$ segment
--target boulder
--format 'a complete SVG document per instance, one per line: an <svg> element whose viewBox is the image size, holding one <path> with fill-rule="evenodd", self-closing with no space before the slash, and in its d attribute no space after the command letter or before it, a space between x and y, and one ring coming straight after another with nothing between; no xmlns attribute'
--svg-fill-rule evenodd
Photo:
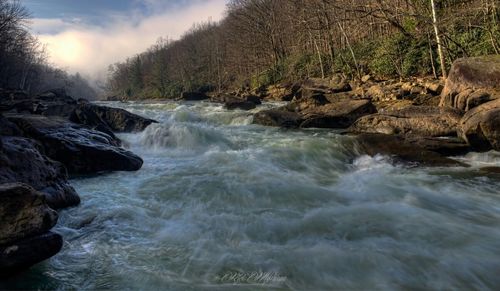
<svg viewBox="0 0 500 291"><path fill-rule="evenodd" d="M140 169L143 163L142 159L131 152L119 147L119 142L108 135L104 133L90 129L86 127L69 122L63 118L53 117L47 117L35 115L12 115L6 117L20 128L25 136L37 140L42 145L45 150L45 154L51 158L64 164L70 174L94 174L103 171L135 171Z"/></svg>
<svg viewBox="0 0 500 291"><path fill-rule="evenodd" d="M254 103L256 105L261 105L262 103L261 99L258 96L254 95L246 95L245 98L246 101Z"/></svg>
<svg viewBox="0 0 500 291"><path fill-rule="evenodd" d="M498 99L481 105L467 112L460 121L459 132L459 136L468 142L474 150L481 151L487 151L492 149L496 150L500 150L500 99Z"/></svg>
<svg viewBox="0 0 500 291"><path fill-rule="evenodd" d="M331 103L326 105L308 109L301 112L304 121L300 125L300 127L305 128L347 128L353 124L360 117L370 114L375 113L376 109L370 100L347 100L339 102Z"/></svg>
<svg viewBox="0 0 500 291"><path fill-rule="evenodd" d="M36 236L20 240L6 245L0 246L0 277L6 277L26 269L55 255L60 251L63 245L63 239L61 235L52 232L49 232Z"/></svg>
<svg viewBox="0 0 500 291"><path fill-rule="evenodd" d="M58 218L57 213L48 206L45 200L45 196L29 186L21 183L0 184L0 276L5 276L22 270L51 257L60 251L63 241L60 235L48 232L56 223Z"/></svg>
<svg viewBox="0 0 500 291"><path fill-rule="evenodd" d="M181 97L180 95L180 100L189 101L200 101L205 100L210 98L207 94L199 92L182 92Z"/></svg>
<svg viewBox="0 0 500 291"><path fill-rule="evenodd" d="M297 83L284 83L282 84L272 85L266 88L261 94L265 100L272 101L290 101L294 98L301 87L301 85Z"/></svg>
<svg viewBox="0 0 500 291"><path fill-rule="evenodd" d="M253 102L240 99L233 99L225 101L224 106L226 109L231 110L239 109L244 110L251 110L256 108L256 104Z"/></svg>
<svg viewBox="0 0 500 291"><path fill-rule="evenodd" d="M350 132L357 133L372 133L393 134L407 136L434 137L443 136L456 136L458 124L462 116L462 112L458 110L450 108L435 107L429 106L408 106L398 110L391 110L383 111L379 113L362 117L355 122L349 129Z"/></svg>
<svg viewBox="0 0 500 291"><path fill-rule="evenodd" d="M21 239L38 235L47 232L57 223L58 214L47 205L44 195L28 185L20 183L8 183L6 184L0 184L0 245L5 245Z"/></svg>
<svg viewBox="0 0 500 291"><path fill-rule="evenodd" d="M445 87L441 95L441 99L440 106L457 107L457 103L461 108L459 109L466 109L464 104L468 103L468 95L473 92L481 89L489 94L492 99L500 98L500 55L492 55L487 56L457 59L453 64L448 76ZM471 90L469 94L461 93L467 90ZM460 93L461 101L456 100ZM472 109L470 105L468 110ZM486 102L491 100L483 100Z"/></svg>
<svg viewBox="0 0 500 291"><path fill-rule="evenodd" d="M66 170L61 163L54 161L42 154L43 148L34 141L30 139L18 137L8 137L2 136L0 140L0 183L6 183L21 182L31 186L45 195L48 205L55 209L78 205L81 200L72 186L68 183Z"/></svg>
<svg viewBox="0 0 500 291"><path fill-rule="evenodd" d="M467 166L460 162L443 156L438 153L425 149L425 148L410 142L406 141L403 137L399 136L380 134L360 134L355 137L359 153L374 156L379 154L381 155L390 156L396 163L400 163L423 166Z"/></svg>
<svg viewBox="0 0 500 291"><path fill-rule="evenodd" d="M115 132L128 132L126 133L143 131L146 127L153 123L157 123L157 121L139 116L122 109L96 105L89 103L79 102L79 104L72 113L69 119L73 122L86 125L106 133L110 131Z"/></svg>
<svg viewBox="0 0 500 291"><path fill-rule="evenodd" d="M254 117L253 123L262 125L267 126L271 126L289 128L298 128L303 121L302 117L298 113L289 111L283 108L279 109L274 109L262 111L255 114Z"/></svg>

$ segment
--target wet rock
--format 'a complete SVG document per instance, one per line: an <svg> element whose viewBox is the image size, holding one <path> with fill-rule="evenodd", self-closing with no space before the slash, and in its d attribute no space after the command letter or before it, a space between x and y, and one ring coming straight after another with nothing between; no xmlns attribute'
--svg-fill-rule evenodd
<svg viewBox="0 0 500 291"><path fill-rule="evenodd" d="M225 108L229 110L241 109L242 110L251 110L256 108L256 104L253 102L248 101L239 99L233 99L231 100L227 100L224 105Z"/></svg>
<svg viewBox="0 0 500 291"><path fill-rule="evenodd" d="M500 150L500 99L498 99L481 105L467 112L460 121L459 132L459 136L468 142L474 150L481 151L487 151L492 149L496 150Z"/></svg>
<svg viewBox="0 0 500 291"><path fill-rule="evenodd" d="M16 273L26 269L55 255L60 251L63 245L63 240L61 235L50 232L42 234L17 241L10 244L0 246L0 277L5 277Z"/></svg>
<svg viewBox="0 0 500 291"><path fill-rule="evenodd" d="M8 183L6 184L0 184L0 245L8 244L20 239L37 235L44 233L51 229L56 224L58 216L56 212L47 205L44 195L28 185L19 183Z"/></svg>
<svg viewBox="0 0 500 291"><path fill-rule="evenodd" d="M354 138L357 142L360 153L372 156L379 154L389 156L396 162L407 164L413 164L423 166L467 166L460 162L443 156L438 153L426 149L418 145L406 141L403 137L383 134L360 134Z"/></svg>
<svg viewBox="0 0 500 291"><path fill-rule="evenodd" d="M349 129L350 132L357 133L377 133L410 136L436 137L441 136L456 136L458 125L462 116L461 111L450 108L444 108L428 106L410 106L397 110L393 110L383 111L376 114L364 116L357 120Z"/></svg>
<svg viewBox="0 0 500 291"><path fill-rule="evenodd" d="M210 98L207 94L199 92L182 92L180 99L186 101L200 101L205 100Z"/></svg>
<svg viewBox="0 0 500 291"><path fill-rule="evenodd" d="M71 115L69 119L73 122L86 125L106 133L110 132L138 132L142 131L152 123L157 123L157 121L139 116L122 109L96 105L88 103L80 102Z"/></svg>
<svg viewBox="0 0 500 291"><path fill-rule="evenodd" d="M45 196L31 187L27 185L19 183L12 183L8 184L0 184L0 276L5 276L24 269L53 256L62 248L62 237L48 231L57 223L57 213L48 206L45 200Z"/></svg>
<svg viewBox="0 0 500 291"><path fill-rule="evenodd" d="M303 128L347 128L353 124L360 117L370 114L375 113L376 109L370 100L344 100L346 101L332 103L317 107L308 109L301 112L304 121L299 126Z"/></svg>
<svg viewBox="0 0 500 291"><path fill-rule="evenodd" d="M251 102L255 104L256 105L261 105L262 103L261 99L258 96L254 95L248 95L244 97L247 102Z"/></svg>
<svg viewBox="0 0 500 291"><path fill-rule="evenodd" d="M135 171L140 169L143 163L142 159L131 152L119 147L119 142L108 135L67 121L61 118L54 117L50 118L42 116L30 115L14 115L7 118L17 125L23 132L25 136L37 140L44 147L46 155L51 158L64 164L70 174L94 174L103 171Z"/></svg>
<svg viewBox="0 0 500 291"><path fill-rule="evenodd" d="M259 112L254 115L254 123L266 126L282 127L287 128L298 128L303 121L302 117L297 113L288 111L288 110L282 108L278 109L267 110Z"/></svg>
<svg viewBox="0 0 500 291"><path fill-rule="evenodd" d="M43 150L41 146L34 141L30 139L18 137L8 137L2 136L0 140L0 183L8 183L21 182L31 186L45 195L48 205L54 209L72 206L79 204L80 199L72 186L68 183L66 170L62 164L51 159L42 154Z"/></svg>

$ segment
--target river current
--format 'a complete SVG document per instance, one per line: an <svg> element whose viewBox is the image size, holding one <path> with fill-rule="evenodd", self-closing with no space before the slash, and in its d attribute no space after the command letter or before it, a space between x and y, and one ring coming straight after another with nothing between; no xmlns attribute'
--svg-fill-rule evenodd
<svg viewBox="0 0 500 291"><path fill-rule="evenodd" d="M65 237L64 248L58 255L3 283L4 288L36 289L191 290L423 290L492 290L500 288L500 175L481 172L480 167L500 166L500 153L470 154L459 159L470 164L471 168L430 168L395 165L385 156L370 157L359 154L353 139L331 130L288 130L252 125L252 112L228 111L215 103L103 103L109 106L120 107L159 121L140 133L119 135L126 146L144 159L144 166L139 172L120 172L73 179L72 183L82 198L81 206L60 212L59 222L54 230ZM263 108L277 105L267 103Z"/></svg>

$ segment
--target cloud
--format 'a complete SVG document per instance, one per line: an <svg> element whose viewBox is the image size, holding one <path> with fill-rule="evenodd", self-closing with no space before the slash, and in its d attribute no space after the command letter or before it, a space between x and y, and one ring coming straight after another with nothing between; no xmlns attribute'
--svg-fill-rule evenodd
<svg viewBox="0 0 500 291"><path fill-rule="evenodd" d="M50 56L50 61L55 65L72 73L78 72L94 78L103 77L108 65L117 62L122 61L131 56L144 51L157 41L158 37L167 37L173 39L177 39L195 23L210 20L217 21L223 18L226 0L199 0L191 1L186 5L170 6L161 12L157 12L161 8L161 0L147 0L148 7L157 11L146 15L135 11L129 15L110 15L101 26L85 23L79 19L33 19L33 30L42 43L46 44L47 50Z"/></svg>

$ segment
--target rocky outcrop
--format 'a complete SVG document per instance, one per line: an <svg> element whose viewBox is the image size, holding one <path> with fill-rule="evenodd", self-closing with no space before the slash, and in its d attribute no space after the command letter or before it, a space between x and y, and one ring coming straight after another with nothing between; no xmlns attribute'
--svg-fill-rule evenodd
<svg viewBox="0 0 500 291"><path fill-rule="evenodd" d="M486 102L500 98L500 55L487 56L459 59L454 62L448 76L445 87L442 93L440 106L445 106L452 107L467 111Z"/></svg>
<svg viewBox="0 0 500 291"><path fill-rule="evenodd" d="M360 134L355 137L359 153L369 155L371 156L380 155L390 156L395 163L403 163L407 165L432 166L465 166L465 164L455 160L445 157L438 153L427 149L423 146L412 143L399 136L380 134Z"/></svg>
<svg viewBox="0 0 500 291"><path fill-rule="evenodd" d="M5 276L29 267L50 257L58 253L62 246L62 237L49 231L57 222L57 213L48 206L45 200L45 196L29 186L24 184L16 183L0 184L0 276Z"/></svg>
<svg viewBox="0 0 500 291"><path fill-rule="evenodd" d="M81 199L68 182L66 170L62 164L51 159L42 154L43 148L33 140L19 137L8 137L4 136L0 138L0 183L6 183L21 182L30 185L37 190L43 193L49 206L55 209L78 205Z"/></svg>
<svg viewBox="0 0 500 291"><path fill-rule="evenodd" d="M123 109L100 106L88 103L80 103L74 110L70 116L70 120L75 123L87 125L98 130L101 128L113 132L137 132L142 131L151 124L157 122L154 120L145 118L131 113Z"/></svg>
<svg viewBox="0 0 500 291"><path fill-rule="evenodd" d="M426 106L409 106L399 110L386 111L371 115L364 116L356 121L348 130L353 133L378 133L396 135L427 137L450 136L456 136L458 124L462 116L461 111L450 108L445 108Z"/></svg>
<svg viewBox="0 0 500 291"><path fill-rule="evenodd" d="M11 115L7 118L19 127L25 136L39 141L45 150L45 154L51 158L64 164L70 174L93 174L104 171L135 171L140 169L143 163L142 159L134 154L119 147L119 142L108 135L67 121L61 118L55 117L48 118L48 117L33 115Z"/></svg>
<svg viewBox="0 0 500 291"><path fill-rule="evenodd" d="M478 151L487 151L492 149L496 150L500 150L500 99L499 99L483 104L467 112L460 121L459 131L459 135L471 145L471 147Z"/></svg>
<svg viewBox="0 0 500 291"><path fill-rule="evenodd" d="M84 99L76 100L69 96L62 90L53 90L34 97L35 98L9 100L5 99L0 100L6 110L20 113L62 117L72 122L88 126L93 129L98 130L114 137L114 132L136 132L144 130L145 128L156 121L136 115L122 109L95 105Z"/></svg>

